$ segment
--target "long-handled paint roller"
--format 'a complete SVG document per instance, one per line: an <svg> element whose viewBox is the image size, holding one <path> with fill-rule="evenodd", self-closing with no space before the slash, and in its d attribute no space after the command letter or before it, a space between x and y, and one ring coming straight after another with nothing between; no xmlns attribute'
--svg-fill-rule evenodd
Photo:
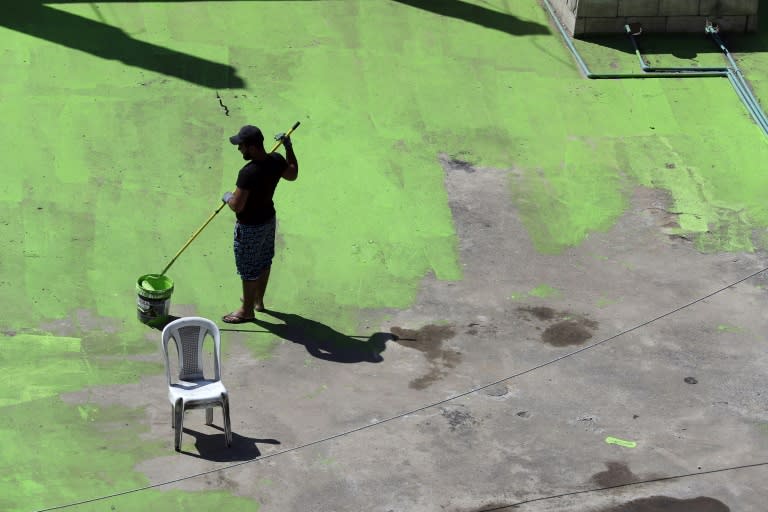
<svg viewBox="0 0 768 512"><path fill-rule="evenodd" d="M222 202L222 203L210 216L198 230L194 232L188 240L165 267L159 275L159 276L163 276L181 254L213 219L223 208L227 204ZM297 121L284 136L289 137L301 123ZM154 288L148 280L144 280L141 284L143 289L145 286L147 290L153 290ZM280 138L270 152L271 153L275 152L284 141Z"/></svg>

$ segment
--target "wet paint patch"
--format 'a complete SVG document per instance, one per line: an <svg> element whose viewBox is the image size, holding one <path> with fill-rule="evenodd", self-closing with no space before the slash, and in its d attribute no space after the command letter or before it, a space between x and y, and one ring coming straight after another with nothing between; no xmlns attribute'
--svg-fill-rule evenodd
<svg viewBox="0 0 768 512"><path fill-rule="evenodd" d="M428 372L424 375L412 380L408 385L413 389L425 389L448 374L448 370L454 368L463 360L459 351L443 349L443 342L455 336L455 329L449 325L428 325L416 330L406 329L392 326L391 333L397 337L394 341L402 346L414 349L423 353L430 365Z"/></svg>
<svg viewBox="0 0 768 512"><path fill-rule="evenodd" d="M582 344L592 338L594 330L598 327L598 322L581 315L577 315L566 312L559 312L549 307L537 306L530 306L526 307L519 307L518 311L532 315L538 320L545 322L553 322L545 328L541 335L542 342L557 347Z"/></svg>
<svg viewBox="0 0 768 512"><path fill-rule="evenodd" d="M688 499L680 499L664 496L653 496L634 500L625 503L600 510L599 512L626 512L631 510L633 512L730 512L730 508L719 500L708 497L699 497Z"/></svg>
<svg viewBox="0 0 768 512"><path fill-rule="evenodd" d="M0 477L3 492L0 498L0 510L29 510L56 506L99 497L147 485L147 478L133 469L139 461L173 452L171 433L164 439L148 439L145 410L117 406L103 407L92 404L68 405L55 396L4 407L0 422L0 435L3 440L4 457L13 461L13 470ZM200 511L215 510L220 507L236 510L258 508L258 503L223 492L193 492L148 490L119 497L78 506L77 511L129 510L181 510Z"/></svg>
<svg viewBox="0 0 768 512"><path fill-rule="evenodd" d="M86 386L102 383L125 383L137 381L141 375L161 372L163 367L161 363L152 363L124 360L114 360L91 354L81 338L49 335L20 333L12 337L0 337L0 362L4 369L5 377L15 386L4 386L0 392L0 407L57 396L61 393L80 389Z"/></svg>

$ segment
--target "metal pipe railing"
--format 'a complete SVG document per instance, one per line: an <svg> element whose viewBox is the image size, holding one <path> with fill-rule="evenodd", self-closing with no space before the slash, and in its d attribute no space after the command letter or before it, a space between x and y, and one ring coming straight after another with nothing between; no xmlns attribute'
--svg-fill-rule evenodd
<svg viewBox="0 0 768 512"><path fill-rule="evenodd" d="M586 63L576 48L571 38L556 15L549 0L542 0L550 16L560 32L565 43L571 52L583 75L589 79L634 79L657 78L688 78L721 77L727 78L751 116L764 133L768 137L768 119L760 107L759 103L753 94L736 63L717 34L718 30L708 21L705 31L710 34L726 56L730 66L724 67L682 68L678 67L662 68L652 67L647 65L640 52L634 33L629 25L625 25L625 30L630 38L639 61L642 73L638 74L614 73L592 73Z"/></svg>

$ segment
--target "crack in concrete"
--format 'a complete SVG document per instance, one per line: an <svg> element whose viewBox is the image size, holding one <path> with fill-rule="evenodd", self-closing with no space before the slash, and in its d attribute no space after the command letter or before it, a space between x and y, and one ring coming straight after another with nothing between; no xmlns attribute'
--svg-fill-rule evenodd
<svg viewBox="0 0 768 512"><path fill-rule="evenodd" d="M217 90L216 94L216 98L218 99L219 104L223 109L226 116L229 116L229 110L227 106L223 104L223 103L222 99Z"/></svg>

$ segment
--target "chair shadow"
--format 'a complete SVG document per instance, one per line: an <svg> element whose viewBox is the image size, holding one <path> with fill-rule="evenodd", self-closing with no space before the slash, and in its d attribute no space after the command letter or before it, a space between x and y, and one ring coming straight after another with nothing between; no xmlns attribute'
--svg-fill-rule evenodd
<svg viewBox="0 0 768 512"><path fill-rule="evenodd" d="M549 27L539 23L522 20L513 15L500 12L478 5L469 3L459 0L393 0L396 2L414 7L440 15L466 21L513 35L546 35L551 34Z"/></svg>
<svg viewBox="0 0 768 512"><path fill-rule="evenodd" d="M105 59L119 61L126 65L144 69L180 79L213 89L227 89L244 88L246 84L233 67L135 39L121 29L45 5L39 0L14 0L5 4L0 21L0 26Z"/></svg>
<svg viewBox="0 0 768 512"><path fill-rule="evenodd" d="M263 311L283 323L273 323L256 318L250 322L262 327L272 334L281 338L304 346L309 354L319 359L341 363L358 363L362 362L379 363L383 361L381 354L386 348L386 341L395 341L398 337L391 333L377 332L371 335L365 340L355 339L363 337L350 336L343 334L324 324L298 315L271 310ZM220 329L225 331L249 332L244 329Z"/></svg>
<svg viewBox="0 0 768 512"><path fill-rule="evenodd" d="M259 439L244 437L232 431L232 443L230 447L226 446L223 428L216 425L210 425L210 427L220 431L218 434L207 434L184 428L183 433L195 438L195 443L198 453L181 450L185 454L197 458L218 462L234 462L252 460L262 456L257 444L281 445L280 441L273 439Z"/></svg>

